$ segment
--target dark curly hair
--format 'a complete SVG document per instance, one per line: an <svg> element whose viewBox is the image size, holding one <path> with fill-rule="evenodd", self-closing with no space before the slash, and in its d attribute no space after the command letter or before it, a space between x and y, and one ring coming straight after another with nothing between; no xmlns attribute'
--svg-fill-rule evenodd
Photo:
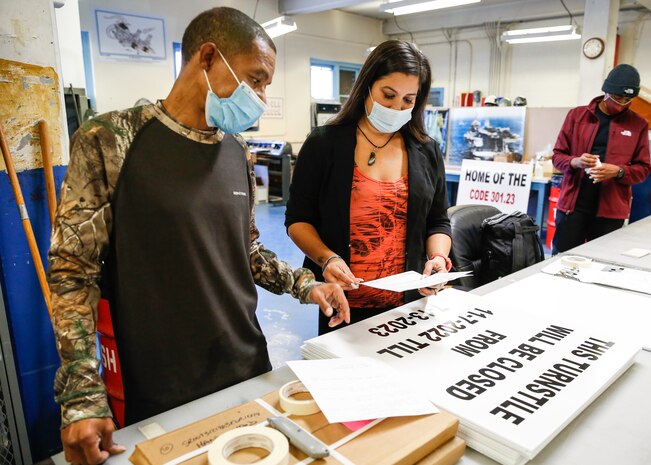
<svg viewBox="0 0 651 465"><path fill-rule="evenodd" d="M329 124L335 125L344 124L356 124L365 114L364 101L369 89L378 79L395 72L418 76L419 80L419 86L411 120L402 129L420 142L426 142L430 139L424 125L424 112L431 85L431 69L428 59L411 43L399 40L390 40L382 43L375 48L367 58L354 85L350 95L339 113Z"/></svg>

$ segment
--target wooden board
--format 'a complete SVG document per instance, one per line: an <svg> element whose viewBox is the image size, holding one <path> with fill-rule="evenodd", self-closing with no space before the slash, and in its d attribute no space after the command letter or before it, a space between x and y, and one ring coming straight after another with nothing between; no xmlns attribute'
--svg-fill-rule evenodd
<svg viewBox="0 0 651 465"><path fill-rule="evenodd" d="M58 75L53 68L0 59L0 123L6 136L17 172L42 167L42 162L38 124L41 119L45 119L49 124L53 153L52 161L54 165L62 165L61 129L60 120L61 105ZM6 170L4 162L0 159L0 170Z"/></svg>

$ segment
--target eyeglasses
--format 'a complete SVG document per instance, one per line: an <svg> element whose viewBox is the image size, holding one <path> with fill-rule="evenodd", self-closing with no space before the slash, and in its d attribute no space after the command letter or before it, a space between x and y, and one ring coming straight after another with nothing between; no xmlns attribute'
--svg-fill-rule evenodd
<svg viewBox="0 0 651 465"><path fill-rule="evenodd" d="M610 98L616 102L622 105L627 105L632 101L631 97L620 96L609 94L605 94Z"/></svg>

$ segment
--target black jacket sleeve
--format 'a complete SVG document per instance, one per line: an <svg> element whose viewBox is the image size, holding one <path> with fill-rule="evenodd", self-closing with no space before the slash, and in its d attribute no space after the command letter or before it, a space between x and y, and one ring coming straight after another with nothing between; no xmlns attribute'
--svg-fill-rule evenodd
<svg viewBox="0 0 651 465"><path fill-rule="evenodd" d="M319 213L319 206L320 192L324 170L323 164L325 147L321 128L315 128L305 141L300 150L293 173L290 188L290 195L286 206L285 221L286 228L297 222L306 222L318 229L320 222Z"/></svg>
<svg viewBox="0 0 651 465"><path fill-rule="evenodd" d="M439 233L445 234L451 237L451 227L447 212L448 206L448 200L444 161L438 144L434 140L428 144L433 153L434 171L436 177L435 182L435 192L427 218L426 227L426 235L425 240L431 235Z"/></svg>

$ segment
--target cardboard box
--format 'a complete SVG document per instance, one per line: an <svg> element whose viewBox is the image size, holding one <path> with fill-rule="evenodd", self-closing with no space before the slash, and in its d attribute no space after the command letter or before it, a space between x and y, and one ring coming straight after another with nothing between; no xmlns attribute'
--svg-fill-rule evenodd
<svg viewBox="0 0 651 465"><path fill-rule="evenodd" d="M339 453L357 465L448 465L455 462L463 453L465 442L455 438L459 419L445 412L437 414L411 417L388 418L337 449ZM252 401L139 444L129 460L136 465L161 465L211 443L220 434L238 427L255 425L276 414L255 401ZM322 412L307 416L289 416L292 420L328 445L349 435L351 431L342 424L329 424ZM263 396L263 400L281 413L277 391ZM290 465L295 464L305 459L305 455L290 445ZM203 454L182 463L186 465L208 465L207 455ZM320 465L342 465L331 455L325 459L314 461ZM241 455L248 452L241 451L237 455Z"/></svg>
<svg viewBox="0 0 651 465"><path fill-rule="evenodd" d="M466 446L465 441L458 437L454 437L418 462L414 465L453 465L464 455Z"/></svg>

